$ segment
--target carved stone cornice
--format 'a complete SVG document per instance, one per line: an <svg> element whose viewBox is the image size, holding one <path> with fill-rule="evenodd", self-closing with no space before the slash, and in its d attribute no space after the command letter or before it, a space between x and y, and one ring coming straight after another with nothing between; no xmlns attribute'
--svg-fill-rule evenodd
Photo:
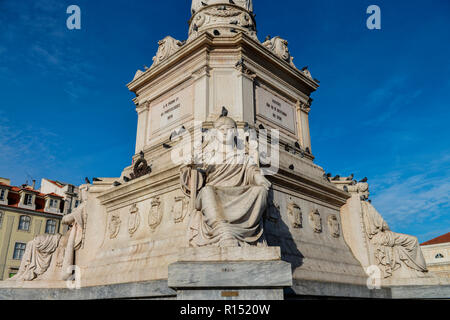
<svg viewBox="0 0 450 320"><path fill-rule="evenodd" d="M300 107L300 111L301 110L305 112L308 114L310 113L311 109L311 105L308 103L301 102L299 103Z"/></svg>
<svg viewBox="0 0 450 320"><path fill-rule="evenodd" d="M140 114L143 112L148 111L150 107L150 103L149 101L145 101L145 102L139 104L138 103L136 107L136 111L139 115Z"/></svg>
<svg viewBox="0 0 450 320"><path fill-rule="evenodd" d="M156 55L153 59L153 65L150 67L152 68L168 58L172 55L179 50L183 43L169 36L168 36L158 42L159 47Z"/></svg>
<svg viewBox="0 0 450 320"><path fill-rule="evenodd" d="M235 67L241 74L242 75L247 77L252 80L254 80L256 77L256 73L252 70L248 68L246 64L244 59L242 58L235 66Z"/></svg>
<svg viewBox="0 0 450 320"><path fill-rule="evenodd" d="M213 69L210 66L206 65L192 72L192 76L196 79L200 78L204 76L210 76L210 71Z"/></svg>

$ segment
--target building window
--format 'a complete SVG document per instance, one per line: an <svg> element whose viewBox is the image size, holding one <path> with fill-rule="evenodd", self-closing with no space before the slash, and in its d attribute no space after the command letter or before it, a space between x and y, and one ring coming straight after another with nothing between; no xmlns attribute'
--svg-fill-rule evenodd
<svg viewBox="0 0 450 320"><path fill-rule="evenodd" d="M5 190L4 189L0 189L0 201L4 201L5 199Z"/></svg>
<svg viewBox="0 0 450 320"><path fill-rule="evenodd" d="M31 194L25 194L24 200L24 204L27 205L32 205L32 201L33 197Z"/></svg>
<svg viewBox="0 0 450 320"><path fill-rule="evenodd" d="M14 260L21 260L23 256L24 252L25 254L26 244L24 243L16 243L15 245L13 257Z"/></svg>
<svg viewBox="0 0 450 320"><path fill-rule="evenodd" d="M76 200L74 206L76 209L79 205L79 200Z"/></svg>
<svg viewBox="0 0 450 320"><path fill-rule="evenodd" d="M28 216L21 216L19 222L19 228L17 229L25 231L29 231L31 222L31 218Z"/></svg>
<svg viewBox="0 0 450 320"><path fill-rule="evenodd" d="M444 258L443 254L439 253L435 256L435 259L443 259Z"/></svg>
<svg viewBox="0 0 450 320"><path fill-rule="evenodd" d="M50 207L53 208L57 208L57 200L51 199L50 200Z"/></svg>
<svg viewBox="0 0 450 320"><path fill-rule="evenodd" d="M55 234L56 232L56 226L57 224L55 220L47 220L45 233L50 234Z"/></svg>
<svg viewBox="0 0 450 320"><path fill-rule="evenodd" d="M2 226L4 215L4 213L0 211L0 229Z"/></svg>

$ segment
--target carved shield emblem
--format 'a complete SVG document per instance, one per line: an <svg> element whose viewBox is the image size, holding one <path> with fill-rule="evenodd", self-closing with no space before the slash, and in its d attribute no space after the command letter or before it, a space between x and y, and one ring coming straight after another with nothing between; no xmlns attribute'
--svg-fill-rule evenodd
<svg viewBox="0 0 450 320"><path fill-rule="evenodd" d="M309 222L315 233L320 233L322 232L322 219L318 210L316 209L311 212L309 216Z"/></svg>
<svg viewBox="0 0 450 320"><path fill-rule="evenodd" d="M302 213L300 208L296 203L292 202L288 204L287 210L288 216L290 220L291 224L293 228L301 228L303 223Z"/></svg>
<svg viewBox="0 0 450 320"><path fill-rule="evenodd" d="M159 198L155 198L152 202L150 211L148 217L148 223L151 229L154 230L159 226L162 220L162 208L160 198L158 197Z"/></svg>
<svg viewBox="0 0 450 320"><path fill-rule="evenodd" d="M118 213L115 213L111 214L109 223L109 227L108 227L110 239L112 239L116 238L120 230L121 222L120 217Z"/></svg>
<svg viewBox="0 0 450 320"><path fill-rule="evenodd" d="M188 211L188 200L184 197L175 197L175 202L172 208L172 215L175 223L182 223Z"/></svg>
<svg viewBox="0 0 450 320"><path fill-rule="evenodd" d="M128 231L131 237L136 232L139 227L140 223L140 217L139 210L136 205L137 204L133 204L130 209L129 213L128 222Z"/></svg>
<svg viewBox="0 0 450 320"><path fill-rule="evenodd" d="M333 237L338 238L340 237L340 227L338 219L336 215L330 215L328 218L328 224L330 232L330 233Z"/></svg>

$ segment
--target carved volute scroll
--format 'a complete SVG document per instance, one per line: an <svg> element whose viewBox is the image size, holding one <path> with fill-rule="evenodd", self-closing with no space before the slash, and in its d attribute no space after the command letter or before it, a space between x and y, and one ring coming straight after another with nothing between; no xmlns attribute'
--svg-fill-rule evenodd
<svg viewBox="0 0 450 320"><path fill-rule="evenodd" d="M295 203L291 201L288 205L287 210L288 216L290 221L293 228L302 228L303 224L303 220L301 208Z"/></svg>
<svg viewBox="0 0 450 320"><path fill-rule="evenodd" d="M284 61L288 63L293 67L295 67L293 60L294 59L291 55L288 48L288 41L277 36L273 38L265 40L262 45L269 50L278 57Z"/></svg>
<svg viewBox="0 0 450 320"><path fill-rule="evenodd" d="M153 231L159 226L162 220L162 207L161 202L159 196L152 201L152 202L150 211L148 217L148 223L150 227Z"/></svg>
<svg viewBox="0 0 450 320"><path fill-rule="evenodd" d="M310 225L313 229L315 233L321 233L322 231L322 219L319 210L316 209L316 210L311 211L310 215L309 213L309 221Z"/></svg>
<svg viewBox="0 0 450 320"><path fill-rule="evenodd" d="M156 56L153 59L153 65L150 67L152 68L159 64L170 57L171 56L178 51L183 44L179 41L169 36L158 42L159 46Z"/></svg>

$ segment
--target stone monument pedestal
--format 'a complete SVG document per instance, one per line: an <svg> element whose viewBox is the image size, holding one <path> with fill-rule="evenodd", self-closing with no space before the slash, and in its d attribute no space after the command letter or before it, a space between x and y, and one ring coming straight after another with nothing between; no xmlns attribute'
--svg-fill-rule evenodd
<svg viewBox="0 0 450 320"><path fill-rule="evenodd" d="M284 300L283 288L292 286L292 272L290 263L281 261L281 251L279 247L260 247L222 248L208 247L210 248L190 248L182 249L179 255L178 261L169 266L168 286L176 290L178 300Z"/></svg>

